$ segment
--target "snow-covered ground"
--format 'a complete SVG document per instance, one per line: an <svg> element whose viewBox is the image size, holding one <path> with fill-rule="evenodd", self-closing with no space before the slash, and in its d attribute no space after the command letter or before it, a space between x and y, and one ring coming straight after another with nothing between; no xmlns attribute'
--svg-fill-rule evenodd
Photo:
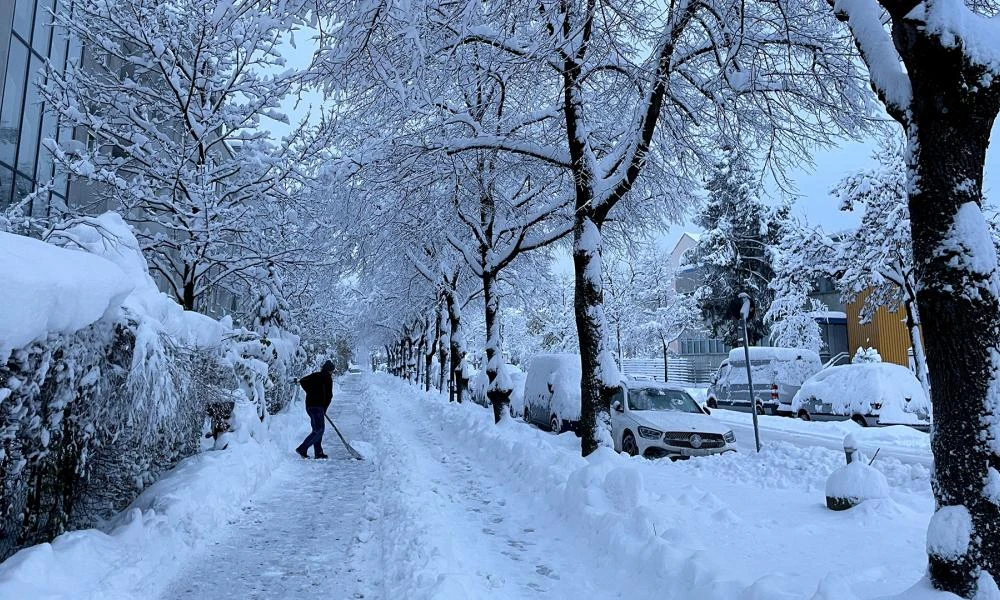
<svg viewBox="0 0 1000 600"><path fill-rule="evenodd" d="M587 459L579 457L579 440L571 433L557 436L513 420L494 426L490 411L474 404L455 405L386 375L348 376L337 391L331 414L369 460L347 461L331 431L324 446L335 459L325 463L301 460L289 451L306 431L300 405L272 420L272 442L198 455L140 497L139 505L156 511L109 535L93 531L64 534L52 544L26 549L0 566L0 598L339 598L460 600L490 598L617 598L658 597L682 600L853 600L885 597L942 599L950 596L909 587L922 579L926 561L923 539L933 506L927 467L881 454L874 464L887 478L892 495L841 513L824 508L826 476L844 462L839 449L764 435L764 449L682 462L650 461L599 451ZM780 425L820 427L832 437L838 425L784 421ZM903 448L909 436L876 429L872 435L898 435ZM737 426L746 414L719 415Z"/></svg>

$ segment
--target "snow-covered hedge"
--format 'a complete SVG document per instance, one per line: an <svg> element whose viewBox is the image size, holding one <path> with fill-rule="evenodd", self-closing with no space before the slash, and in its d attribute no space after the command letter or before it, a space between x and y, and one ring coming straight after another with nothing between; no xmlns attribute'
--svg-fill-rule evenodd
<svg viewBox="0 0 1000 600"><path fill-rule="evenodd" d="M0 560L21 546L46 541L64 531L87 526L122 509L165 470L200 449L204 432L216 433L215 447L263 433L262 421L292 395L286 369L297 357L298 338L275 335L275 342L255 332L235 328L229 318L220 321L186 310L156 288L132 231L114 212L82 219L50 234L48 243L0 232L0 298L5 308L0 321ZM271 370L280 371L283 379L275 383Z"/></svg>

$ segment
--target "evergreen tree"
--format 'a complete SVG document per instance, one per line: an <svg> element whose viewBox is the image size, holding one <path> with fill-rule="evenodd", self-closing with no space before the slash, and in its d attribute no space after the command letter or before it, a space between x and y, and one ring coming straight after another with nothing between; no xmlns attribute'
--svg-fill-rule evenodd
<svg viewBox="0 0 1000 600"><path fill-rule="evenodd" d="M774 298L774 292L769 285L774 276L769 250L780 242L781 224L788 218L789 206L770 207L760 201L760 186L746 158L727 149L707 182L708 201L695 221L705 232L688 256L687 263L702 270L704 282L696 293L699 306L714 335L732 346L738 345L742 335L741 325L727 318L727 308L741 291L749 294L756 308L755 315L748 324L749 343L758 344L768 335L764 318Z"/></svg>

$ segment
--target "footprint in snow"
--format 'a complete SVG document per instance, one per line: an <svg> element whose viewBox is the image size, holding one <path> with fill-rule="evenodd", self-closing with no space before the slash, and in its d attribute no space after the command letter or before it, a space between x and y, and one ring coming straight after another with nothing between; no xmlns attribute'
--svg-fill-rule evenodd
<svg viewBox="0 0 1000 600"><path fill-rule="evenodd" d="M536 573L543 576L556 580L560 579L559 576L553 573L552 569L544 565L536 565Z"/></svg>

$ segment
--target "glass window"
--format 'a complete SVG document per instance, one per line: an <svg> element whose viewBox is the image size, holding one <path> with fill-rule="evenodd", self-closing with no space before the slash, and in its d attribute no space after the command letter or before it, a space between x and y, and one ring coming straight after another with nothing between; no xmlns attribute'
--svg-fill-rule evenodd
<svg viewBox="0 0 1000 600"><path fill-rule="evenodd" d="M32 40L32 47L43 56L48 54L49 41L52 30L52 18L53 0L36 0L37 3Z"/></svg>
<svg viewBox="0 0 1000 600"><path fill-rule="evenodd" d="M39 131L41 126L42 110L42 102L35 83L37 76L37 71L42 65L42 61L35 56L31 56L28 87L23 109L17 167L24 174L34 177L39 140Z"/></svg>
<svg viewBox="0 0 1000 600"><path fill-rule="evenodd" d="M19 174L15 178L14 202L19 202L26 196L33 191L33 183L31 179L26 178Z"/></svg>
<svg viewBox="0 0 1000 600"><path fill-rule="evenodd" d="M13 21L14 31L21 35L26 40L30 39L32 25L33 11L35 0L15 0L15 4Z"/></svg>
<svg viewBox="0 0 1000 600"><path fill-rule="evenodd" d="M12 171L0 164L0 208L5 208L10 204L13 182L13 175Z"/></svg>
<svg viewBox="0 0 1000 600"><path fill-rule="evenodd" d="M662 388L639 388L629 390L628 403L631 410L640 411L655 410L694 413L701 413L700 408L690 396L681 391Z"/></svg>
<svg viewBox="0 0 1000 600"><path fill-rule="evenodd" d="M10 165L15 163L16 144L20 127L21 107L28 55L28 49L17 40L12 37L10 47L2 104L0 108L0 160Z"/></svg>

